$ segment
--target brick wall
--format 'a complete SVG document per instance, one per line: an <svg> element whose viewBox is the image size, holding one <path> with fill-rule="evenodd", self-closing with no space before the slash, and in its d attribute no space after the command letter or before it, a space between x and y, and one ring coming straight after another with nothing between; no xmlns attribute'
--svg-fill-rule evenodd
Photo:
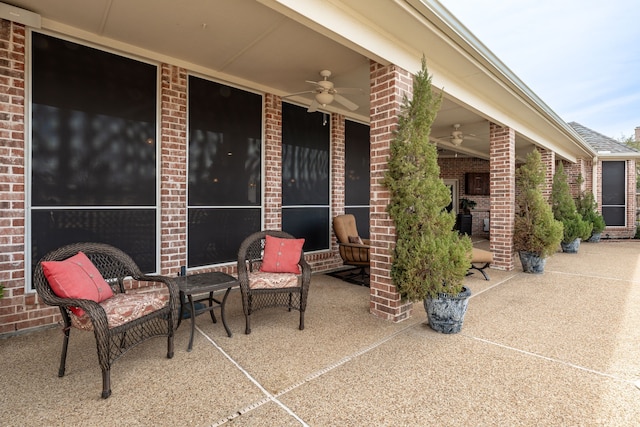
<svg viewBox="0 0 640 427"><path fill-rule="evenodd" d="M490 202L491 206L490 219L491 228L490 243L490 248L494 255L494 260L492 267L509 271L514 269L513 232L514 226L515 204L515 131L490 122Z"/></svg>
<svg viewBox="0 0 640 427"><path fill-rule="evenodd" d="M0 283L5 287L4 298L0 300L0 335L56 324L60 319L59 308L41 305L35 292L25 293L25 154L25 26L0 19L0 116L2 145L0 149L0 207L3 213L0 219ZM181 265L186 265L187 199L187 70L170 64L160 64L161 82L160 100L161 104L160 131L160 191L161 213L160 248L161 274L176 275ZM264 141L264 228L281 229L281 209L282 200L281 181L282 128L281 98L272 94L265 94ZM333 184L332 212L344 212L344 178L344 116L332 116L332 136L337 142L332 155L332 175L342 180L343 185ZM306 258L316 272L338 267L343 263L335 250L308 254ZM235 263L208 268L203 268L198 271L221 271L231 274L236 272Z"/></svg>
<svg viewBox="0 0 640 427"><path fill-rule="evenodd" d="M161 67L161 119L160 123L161 131L161 161L160 172L162 177L161 186L161 274L171 275L179 271L180 266L187 265L187 257L186 242L187 226L186 222L187 214L187 166L186 162L187 148L187 74L185 69L164 64Z"/></svg>
<svg viewBox="0 0 640 427"><path fill-rule="evenodd" d="M370 310L372 314L387 320L400 321L411 317L411 305L402 301L390 279L391 262L395 239L395 226L386 211L390 198L389 191L381 183L388 166L387 161L389 156L390 145L402 103L403 95L411 93L413 83L412 74L393 65L383 66L372 61L370 68L370 118L371 157L370 162L370 192L371 196L370 221L370 235L372 242L370 253Z"/></svg>
<svg viewBox="0 0 640 427"><path fill-rule="evenodd" d="M282 103L281 97L271 94L265 94L264 101L265 106L264 131L264 141L263 148L264 152L263 161L264 197L263 203L264 207L264 229L281 229L282 219L281 207L282 203Z"/></svg>

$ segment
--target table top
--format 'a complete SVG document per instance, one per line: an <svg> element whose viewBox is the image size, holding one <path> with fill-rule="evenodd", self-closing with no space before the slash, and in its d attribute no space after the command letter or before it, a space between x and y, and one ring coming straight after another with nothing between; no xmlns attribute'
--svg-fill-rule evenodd
<svg viewBox="0 0 640 427"><path fill-rule="evenodd" d="M207 272L190 275L174 277L174 279L183 293L187 294L191 294L199 292L211 292L236 286L238 286L238 282L236 278L225 273L219 272Z"/></svg>

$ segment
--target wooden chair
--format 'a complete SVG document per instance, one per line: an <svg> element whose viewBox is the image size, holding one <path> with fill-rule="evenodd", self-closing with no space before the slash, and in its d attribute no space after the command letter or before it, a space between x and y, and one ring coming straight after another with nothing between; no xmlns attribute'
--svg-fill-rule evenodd
<svg viewBox="0 0 640 427"><path fill-rule="evenodd" d="M366 270L370 265L370 261L369 257L370 251L370 240L359 238L355 217L350 214L336 216L333 221L333 229L338 241L340 255L344 265L352 265L360 270L346 278L353 280L357 277L361 278L358 283L367 284L368 275Z"/></svg>
<svg viewBox="0 0 640 427"><path fill-rule="evenodd" d="M167 336L167 358L172 358L174 351L173 337L180 305L178 287L171 278L162 276L149 276L143 275L137 265L127 254L112 246L100 243L78 243L65 246L50 252L41 259L35 268L33 282L39 296L44 303L59 307L64 322L62 351L58 376L64 376L70 331L72 327L94 332L103 381L102 398L107 398L111 395L110 378L110 370L112 363L130 349L150 338L161 336ZM60 297L54 292L44 272L42 263L46 261L64 261L78 254L83 252L103 277L113 292L113 296L98 303L92 300ZM125 290L124 281L129 277L138 283L141 288L133 290Z"/></svg>
<svg viewBox="0 0 640 427"><path fill-rule="evenodd" d="M267 236L279 239L296 239L289 234L281 231L270 230L253 233L242 242L238 254L237 269L246 324L245 334L251 334L251 316L255 311L269 307L285 307L290 311L294 309L300 311L299 324L299 330L304 330L304 315L306 308L311 275L311 268L305 260L301 245L295 262L299 268L300 274L290 273L273 273L261 271L265 255L265 248Z"/></svg>

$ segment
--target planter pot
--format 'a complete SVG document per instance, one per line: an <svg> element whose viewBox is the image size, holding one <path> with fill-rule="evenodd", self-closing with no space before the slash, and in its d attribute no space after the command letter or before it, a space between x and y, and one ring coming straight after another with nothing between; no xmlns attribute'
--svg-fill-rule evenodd
<svg viewBox="0 0 640 427"><path fill-rule="evenodd" d="M520 251L519 254L520 260L522 265L523 271L527 273L540 274L544 273L544 269L546 262L546 258L540 258L537 254L525 251Z"/></svg>
<svg viewBox="0 0 640 427"><path fill-rule="evenodd" d="M591 236L587 241L587 242L596 243L600 242L601 238L601 233L595 233L591 235Z"/></svg>
<svg viewBox="0 0 640 427"><path fill-rule="evenodd" d="M571 242L567 243L561 242L561 245L563 252L568 253L577 253L579 249L580 243L581 238L576 238Z"/></svg>
<svg viewBox="0 0 640 427"><path fill-rule="evenodd" d="M430 327L436 331L447 334L458 333L461 329L471 293L470 289L464 287L462 291L457 295L441 294L435 298L428 298L424 299L424 306L428 319Z"/></svg>

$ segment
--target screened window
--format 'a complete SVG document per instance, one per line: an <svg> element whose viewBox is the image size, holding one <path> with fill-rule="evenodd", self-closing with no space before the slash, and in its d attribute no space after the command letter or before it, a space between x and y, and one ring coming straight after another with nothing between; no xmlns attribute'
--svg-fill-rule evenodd
<svg viewBox="0 0 640 427"><path fill-rule="evenodd" d="M329 249L329 226L330 220L329 183L330 160L329 156L330 140L330 122L327 114L319 112L309 113L305 108L283 102L282 133L282 226L283 230L299 238L305 238L304 251Z"/></svg>
<svg viewBox="0 0 640 427"><path fill-rule="evenodd" d="M188 266L193 267L237 260L237 251L243 239L248 235L261 229L261 148L262 126L262 96L239 89L193 76L189 76L189 96L188 216Z"/></svg>
<svg viewBox="0 0 640 427"><path fill-rule="evenodd" d="M50 36L33 32L32 37L31 149L30 236L32 266L50 250L70 242L89 241L109 243L127 252L145 272L157 271L156 230L157 207L156 132L157 66Z"/></svg>
<svg viewBox="0 0 640 427"><path fill-rule="evenodd" d="M370 175L370 143L369 126L351 121L345 121L345 213L355 215L359 236L365 238L369 238Z"/></svg>
<svg viewBox="0 0 640 427"><path fill-rule="evenodd" d="M602 212L606 226L626 226L626 165L624 161L604 161L602 164Z"/></svg>

